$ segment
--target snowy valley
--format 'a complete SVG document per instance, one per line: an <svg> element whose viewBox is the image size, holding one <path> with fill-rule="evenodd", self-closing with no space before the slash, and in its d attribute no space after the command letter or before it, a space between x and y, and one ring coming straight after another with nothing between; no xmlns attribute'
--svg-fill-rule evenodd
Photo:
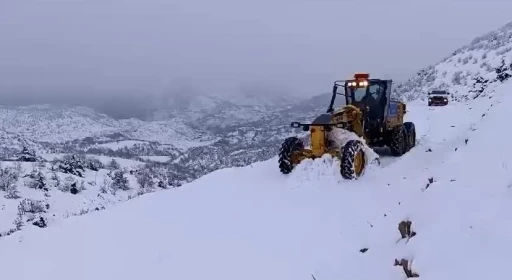
<svg viewBox="0 0 512 280"><path fill-rule="evenodd" d="M511 24L480 37L437 64L422 69L411 79L395 87L395 97L407 101L407 119L416 123L418 145L400 159L383 157L387 164L367 170L365 176L356 181L342 180L337 160L329 157L303 162L288 176L278 173L276 154L283 138L301 132L290 129L289 122L308 120L326 109L329 94L278 105L248 105L216 100L193 110L159 113L159 120L116 120L87 108L42 106L0 107L0 150L3 160L0 170L0 261L4 277L15 279L62 279L72 277L78 279L260 279L264 278L281 279L403 279L407 276L433 280L502 278L512 272L506 264L512 226L508 213L512 192L512 154L506 149L507 131L502 130L511 114L512 98L512 28ZM433 89L448 89L454 100L447 107L427 108L426 93ZM74 272L78 263L82 272ZM31 270L22 268L29 262Z"/></svg>
<svg viewBox="0 0 512 280"><path fill-rule="evenodd" d="M245 165L252 162L272 157L277 152L275 148L289 132L289 119L311 118L320 110L325 110L325 97L312 103L308 100L300 100L284 105L280 102L273 105L259 105L256 101L255 105L239 104L215 99L208 103L203 99L200 107L191 110L189 107L167 112L166 119L161 112L158 120L123 119L117 120L89 108L42 105L18 107L0 106L1 139L0 157L4 159L14 158L24 146L41 154L83 154L116 157L139 161L169 162L177 168L184 167L193 176L187 177L189 181L219 168Z"/></svg>

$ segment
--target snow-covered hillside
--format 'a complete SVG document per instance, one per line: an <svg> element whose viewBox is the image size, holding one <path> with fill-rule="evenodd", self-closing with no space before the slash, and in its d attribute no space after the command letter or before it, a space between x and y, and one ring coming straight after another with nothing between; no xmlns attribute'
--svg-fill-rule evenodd
<svg viewBox="0 0 512 280"><path fill-rule="evenodd" d="M19 134L26 138L44 142L56 143L77 140L89 137L94 137L101 141L101 136L110 139L123 136L126 138L158 142L164 144L170 144L189 143L185 148L201 144L202 141L210 141L215 139L208 136L206 132L191 128L178 119L156 122L149 122L136 119L116 120L85 107L62 107L37 105L37 106L12 107L4 106L0 107L0 125L4 131Z"/></svg>
<svg viewBox="0 0 512 280"><path fill-rule="evenodd" d="M218 170L178 189L146 195L103 211L57 222L43 230L30 224L20 231L0 239L0 261L5 278L26 279L68 279L70 274L77 279L207 279L338 279L404 279L408 273L427 280L462 279L502 279L512 273L506 256L512 249L510 238L512 227L510 216L512 153L506 150L507 132L502 129L510 117L512 81L507 81L495 89L492 98L480 98L462 103L453 103L446 107L430 108L420 101L410 103L408 119L417 123L418 145L408 153L384 167L371 169L356 182L341 179L336 161L328 157L304 162L290 175L279 174L276 158L245 167Z"/></svg>
<svg viewBox="0 0 512 280"><path fill-rule="evenodd" d="M445 89L450 91L454 99L459 100L465 100L473 98L480 95L486 87L496 82L512 75L512 21L499 29L478 37L474 39L471 43L456 50L452 54L436 64L432 65L420 70L415 76L397 87L396 94L401 97L407 100L414 100L419 98L425 100L428 92L437 89L441 90Z"/></svg>
<svg viewBox="0 0 512 280"><path fill-rule="evenodd" d="M181 185L178 177L161 166L130 160L97 156L87 156L46 154L41 157L48 161L29 162L13 161L0 163L0 237L11 234L27 225L35 225L41 227L49 226L69 216L82 215L90 212L102 210L110 206L133 198L141 195ZM29 155L24 159L31 159Z"/></svg>

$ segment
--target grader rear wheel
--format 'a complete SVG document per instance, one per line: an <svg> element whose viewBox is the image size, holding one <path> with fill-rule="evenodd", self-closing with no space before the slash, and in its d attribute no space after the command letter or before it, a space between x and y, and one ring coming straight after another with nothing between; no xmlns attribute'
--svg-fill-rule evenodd
<svg viewBox="0 0 512 280"><path fill-rule="evenodd" d="M406 132L407 140L407 151L408 151L416 145L416 134L415 127L414 123L410 122L406 122L405 121L404 126Z"/></svg>
<svg viewBox="0 0 512 280"><path fill-rule="evenodd" d="M353 180L359 178L363 173L365 169L366 165L366 156L363 150L363 143L358 140L350 140L342 147L341 152L341 162L340 171L343 178L346 179Z"/></svg>
<svg viewBox="0 0 512 280"><path fill-rule="evenodd" d="M407 132L404 126L405 125L397 125L392 129L391 133L391 137L389 147L392 155L396 157L400 157L401 156L407 152L407 148L406 135Z"/></svg>

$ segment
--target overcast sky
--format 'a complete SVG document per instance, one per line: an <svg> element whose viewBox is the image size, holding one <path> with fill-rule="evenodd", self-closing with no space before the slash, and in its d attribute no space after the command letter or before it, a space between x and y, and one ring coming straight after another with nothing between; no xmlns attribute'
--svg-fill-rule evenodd
<svg viewBox="0 0 512 280"><path fill-rule="evenodd" d="M41 95L56 94L85 98L94 96L174 93L186 88L188 92L206 92L218 94L232 94L242 89L249 91L255 84L262 84L258 88L276 88L283 92L308 95L329 91L334 79L346 78L356 71L369 71L373 77L391 78L398 81L408 78L420 68L438 61L474 38L511 21L512 1L474 0L429 0L417 1L367 0L363 1L335 0L256 0L252 1L216 0L70 0L63 1L22 0L0 0L0 95L28 93Z"/></svg>

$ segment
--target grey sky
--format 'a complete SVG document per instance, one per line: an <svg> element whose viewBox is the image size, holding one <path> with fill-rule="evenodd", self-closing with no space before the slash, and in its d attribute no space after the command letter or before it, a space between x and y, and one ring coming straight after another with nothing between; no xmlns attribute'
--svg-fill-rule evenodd
<svg viewBox="0 0 512 280"><path fill-rule="evenodd" d="M63 0L59 1L3 0L0 4L0 94L4 96L16 94L81 96L85 99L92 96L149 94L154 95L173 93L184 85L191 92L207 92L219 94L232 94L260 83L270 88L276 87L287 93L310 95L330 90L332 80L346 78L356 71L369 71L374 76L403 80L414 74L418 69L442 59L455 49L469 42L475 37L499 27L511 20L512 1L475 0L471 1L440 0L416 1L367 0L363 1L319 0L302 1L266 0L251 1L217 0Z"/></svg>

